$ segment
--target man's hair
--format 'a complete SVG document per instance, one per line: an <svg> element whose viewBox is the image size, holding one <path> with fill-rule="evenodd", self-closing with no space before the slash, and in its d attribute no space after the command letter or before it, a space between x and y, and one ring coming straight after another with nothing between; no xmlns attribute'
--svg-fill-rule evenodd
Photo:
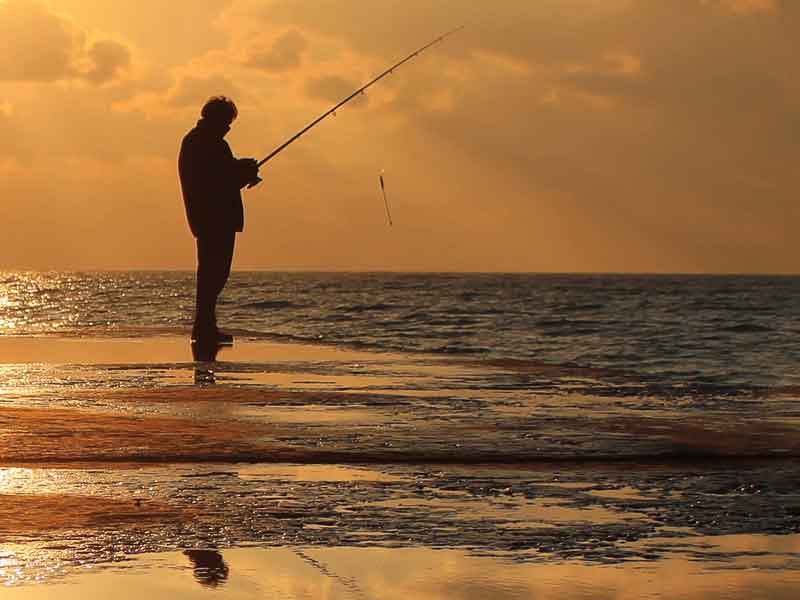
<svg viewBox="0 0 800 600"><path fill-rule="evenodd" d="M238 111L236 106L230 98L223 96L213 96L206 102L201 111L201 116L209 121L218 122L231 122L236 119L238 115Z"/></svg>

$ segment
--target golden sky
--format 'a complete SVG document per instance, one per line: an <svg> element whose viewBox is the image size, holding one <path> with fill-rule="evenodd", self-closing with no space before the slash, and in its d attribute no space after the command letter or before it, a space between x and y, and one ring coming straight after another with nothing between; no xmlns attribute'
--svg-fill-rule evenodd
<svg viewBox="0 0 800 600"><path fill-rule="evenodd" d="M795 0L436 0L0 0L0 175L3 203L0 268L71 269L106 268L194 268L194 245L185 222L176 171L177 147L208 95L224 93L234 97L241 112L228 139L237 155L261 157L339 99L405 54L457 25L467 27L372 88L364 100L340 110L266 166L263 185L246 193L246 226L237 246L237 269L718 272L800 272L800 211L798 207L800 136L800 3ZM395 225L389 228L377 182L383 168Z"/></svg>

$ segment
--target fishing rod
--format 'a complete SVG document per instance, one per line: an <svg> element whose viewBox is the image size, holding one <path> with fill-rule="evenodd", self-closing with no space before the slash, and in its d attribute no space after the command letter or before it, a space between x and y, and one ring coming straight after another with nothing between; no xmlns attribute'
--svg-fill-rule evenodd
<svg viewBox="0 0 800 600"><path fill-rule="evenodd" d="M312 128L328 116L335 113L338 109L360 94L364 93L367 89L405 63L409 61L430 47L442 41L449 36L464 28L462 25L444 34L418 49L384 71L366 84L361 87L334 106L311 122L298 132L282 144L276 148L262 160L258 162L259 168L278 154ZM252 187L251 183L248 187Z"/></svg>

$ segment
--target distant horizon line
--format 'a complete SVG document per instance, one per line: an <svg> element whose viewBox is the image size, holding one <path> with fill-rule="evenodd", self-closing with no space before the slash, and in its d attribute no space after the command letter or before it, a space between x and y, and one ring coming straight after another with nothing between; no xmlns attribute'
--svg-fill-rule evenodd
<svg viewBox="0 0 800 600"><path fill-rule="evenodd" d="M380 269L233 269L231 274L242 273L344 274L367 274L452 275L540 275L635 276L708 276L731 277L739 276L746 277L800 277L800 271L794 272L711 271L503 271L459 270L402 270ZM0 273L152 273L196 273L194 268L87 268L65 269L13 268L0 267Z"/></svg>

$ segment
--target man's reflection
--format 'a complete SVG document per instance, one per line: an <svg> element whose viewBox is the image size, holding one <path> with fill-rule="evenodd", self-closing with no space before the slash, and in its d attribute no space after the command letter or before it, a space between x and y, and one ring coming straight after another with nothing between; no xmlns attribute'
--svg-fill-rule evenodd
<svg viewBox="0 0 800 600"><path fill-rule="evenodd" d="M218 352L223 346L215 341L210 342L199 340L191 343L193 358L195 362L194 381L195 384L213 384L216 382L214 368Z"/></svg>
<svg viewBox="0 0 800 600"><path fill-rule="evenodd" d="M222 556L217 550L203 550L191 549L183 552L191 561L195 578L199 584L205 587L217 587L224 584L228 577L229 569Z"/></svg>

